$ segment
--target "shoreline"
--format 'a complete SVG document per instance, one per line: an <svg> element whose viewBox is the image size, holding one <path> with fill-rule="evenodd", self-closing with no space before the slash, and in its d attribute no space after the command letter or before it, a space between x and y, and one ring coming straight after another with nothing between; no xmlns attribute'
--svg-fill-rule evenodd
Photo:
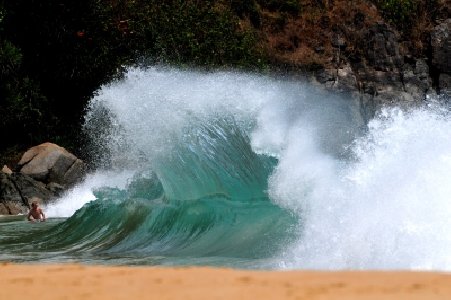
<svg viewBox="0 0 451 300"><path fill-rule="evenodd" d="M26 297L38 297L49 300L58 299L165 299L398 299L451 299L451 273L441 272L395 271L282 271L257 271L206 267L179 267L107 266L70 264L48 265L44 264L27 265L3 263L0 267L0 299L17 300Z"/></svg>

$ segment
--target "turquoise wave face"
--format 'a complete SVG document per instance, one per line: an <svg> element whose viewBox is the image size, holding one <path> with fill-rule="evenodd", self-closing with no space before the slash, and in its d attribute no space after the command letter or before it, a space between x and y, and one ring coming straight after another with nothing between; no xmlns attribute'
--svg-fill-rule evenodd
<svg viewBox="0 0 451 300"><path fill-rule="evenodd" d="M174 149L153 161L151 166L143 161L143 166L128 183L125 189L113 188L101 188L94 191L96 199L86 204L72 216L57 225L32 235L6 241L10 248L19 249L25 244L32 242L35 249L42 254L38 259L49 260L73 258L85 261L110 260L115 263L135 264L173 263L182 264L214 264L244 266L243 262L248 262L269 259L281 251L283 246L294 238L298 219L289 212L273 204L269 199L267 193L268 178L277 162L274 157L253 153L246 132L231 120L220 119L201 126L186 129Z"/></svg>
<svg viewBox="0 0 451 300"><path fill-rule="evenodd" d="M345 269L390 269L451 270L451 217L449 174L451 170L451 120L448 100L407 111L396 108L384 108L368 124L364 123L359 104L350 99L315 92L296 81L282 81L250 75L229 73L203 73L152 68L147 70L130 70L124 80L105 86L93 100L88 109L86 129L93 142L93 155L100 167L83 182L54 204L44 207L49 216L72 216L68 218L51 218L47 223L31 224L21 219L0 217L0 261L69 262L153 265L211 265L257 268Z"/></svg>

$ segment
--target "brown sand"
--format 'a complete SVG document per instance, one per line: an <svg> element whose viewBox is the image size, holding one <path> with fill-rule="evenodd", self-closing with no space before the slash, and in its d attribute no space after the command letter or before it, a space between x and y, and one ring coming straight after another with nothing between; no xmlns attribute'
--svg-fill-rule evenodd
<svg viewBox="0 0 451 300"><path fill-rule="evenodd" d="M163 268L141 267L113 267L70 265L15 265L5 264L0 266L0 300L43 299L47 300L60 299L162 299L288 299L394 299L398 300L407 299L451 299L451 274L443 273L399 272L316 272L294 271L248 271L208 268Z"/></svg>

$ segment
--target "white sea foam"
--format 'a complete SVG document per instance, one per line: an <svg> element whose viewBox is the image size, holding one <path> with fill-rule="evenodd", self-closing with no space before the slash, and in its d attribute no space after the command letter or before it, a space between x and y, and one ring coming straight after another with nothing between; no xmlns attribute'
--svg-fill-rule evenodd
<svg viewBox="0 0 451 300"><path fill-rule="evenodd" d="M395 109L386 109L368 125L368 133L354 142L352 148L356 160L344 162L332 160L312 147L308 134L296 134L287 140L288 147L280 154L280 162L271 179L271 192L275 201L296 211L302 219L303 227L300 232L299 240L285 251L281 266L291 268L336 269L406 269L451 270L451 181L451 119L449 114L433 109L418 109L408 113Z"/></svg>
<svg viewBox="0 0 451 300"><path fill-rule="evenodd" d="M45 207L45 212L48 217L70 217L74 212L85 204L96 199L93 193L95 189L107 186L108 187L123 189L132 177L135 172L136 171L123 170L119 171L101 171L90 174L86 177L84 181L78 184L73 188L68 191L54 203L50 204Z"/></svg>

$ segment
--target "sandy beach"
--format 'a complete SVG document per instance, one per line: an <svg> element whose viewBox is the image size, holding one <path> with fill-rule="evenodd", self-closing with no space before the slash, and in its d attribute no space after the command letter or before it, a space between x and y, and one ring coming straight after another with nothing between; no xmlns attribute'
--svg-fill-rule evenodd
<svg viewBox="0 0 451 300"><path fill-rule="evenodd" d="M5 264L0 266L0 299L14 300L27 298L54 299L200 299L398 299L451 299L451 273L406 272L320 272L298 271L253 271L198 267L181 268L127 267L115 267L72 265L21 265Z"/></svg>

